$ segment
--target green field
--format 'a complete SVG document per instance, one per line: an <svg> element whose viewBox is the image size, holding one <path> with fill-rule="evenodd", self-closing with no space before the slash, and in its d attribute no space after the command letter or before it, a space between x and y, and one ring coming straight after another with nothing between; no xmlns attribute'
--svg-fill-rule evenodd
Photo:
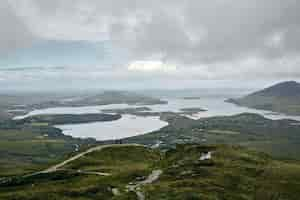
<svg viewBox="0 0 300 200"><path fill-rule="evenodd" d="M140 190L144 195L146 199L184 200L219 199L230 200L234 199L249 200L277 200L281 199L298 200L300 193L300 163L295 161L284 161L276 160L263 153L260 153L236 146L204 146L191 144L189 145L179 145L174 149L164 152L136 146L118 147L112 147L93 152L67 165L60 171L28 177L21 177L13 179L8 183L0 184L0 199L13 200L34 200L38 199L51 200L61 199L65 200L124 199L137 200L136 194L127 190L127 186L144 178L155 169L160 169L164 172L155 182L142 186ZM198 159L207 151L212 152L212 158L207 160ZM109 176L101 176L94 174L84 174L83 171L109 173ZM118 195L114 195L113 189L118 189Z"/></svg>
<svg viewBox="0 0 300 200"><path fill-rule="evenodd" d="M80 149L96 142L93 140L86 140L76 139L62 134L61 130L47 125L38 123L34 124L19 124L19 122L13 121L0 122L0 177L11 176L32 172L47 166L52 163L56 162L75 152L76 149L80 150Z"/></svg>

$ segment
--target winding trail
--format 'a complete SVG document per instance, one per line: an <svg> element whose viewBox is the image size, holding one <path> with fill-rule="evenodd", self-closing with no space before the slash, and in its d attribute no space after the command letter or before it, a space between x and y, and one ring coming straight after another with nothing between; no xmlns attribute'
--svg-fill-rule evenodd
<svg viewBox="0 0 300 200"><path fill-rule="evenodd" d="M45 174L62 170L61 168L67 164L80 158L84 156L89 153L96 151L100 151L106 148L111 147L118 147L137 146L142 146L144 145L136 144L112 144L108 145L101 145L94 147L91 148L85 151L73 156L66 160L65 160L62 162L52 166L44 170L35 172L30 174L23 175L22 177L25 178L34 176L42 174ZM102 176L107 176L111 175L109 173L97 172L93 172L87 171L77 170L77 173L88 174L92 174ZM9 178L0 178L0 184L6 183L11 181L13 179Z"/></svg>
<svg viewBox="0 0 300 200"><path fill-rule="evenodd" d="M96 151L100 151L106 148L113 147L122 147L139 146L143 146L145 145L135 144L113 144L109 145L102 145L94 147L91 148L85 151L73 156L62 162L52 166L44 170L40 171L30 174L25 175L22 177L28 177L37 175L50 173L62 170L64 170L63 167L69 163L78 159L84 156L89 153ZM128 184L126 187L128 191L130 191L134 192L137 196L138 200L145 200L145 196L141 190L141 186L147 185L152 183L158 179L163 172L162 170L153 170L152 172L145 180L137 182L133 184ZM94 172L88 171L76 170L76 172L86 174L91 174L103 176L110 176L110 173ZM112 193L117 196L120 195L119 189L113 188ZM0 182L3 183L10 181L10 179L6 180L0 179Z"/></svg>
<svg viewBox="0 0 300 200"><path fill-rule="evenodd" d="M80 158L92 152L96 151L100 151L106 148L111 147L120 147L137 146L142 146L144 145L136 144L112 144L108 145L102 145L94 147L91 148L72 157L60 163L50 167L49 168L42 171L36 173L49 173L57 171L67 164ZM99 174L100 176L100 173Z"/></svg>
<svg viewBox="0 0 300 200"><path fill-rule="evenodd" d="M70 158L60 163L50 167L48 169L38 172L34 173L34 175L44 173L49 173L61 170L61 168L69 163L78 159L84 156L89 153L96 151L100 151L106 148L111 147L122 147L139 146L143 146L145 145L135 144L113 144L109 145L102 145L94 147L93 147ZM127 189L136 193L138 200L145 200L145 196L142 192L141 190L141 186L153 183L155 181L159 178L163 171L161 170L153 170L151 174L144 180L136 183L133 185L127 185ZM92 174L104 176L108 176L111 175L107 173L95 172L87 172L79 170L76 172L88 174ZM112 192L116 195L120 195L120 192L116 189L114 188Z"/></svg>
<svg viewBox="0 0 300 200"><path fill-rule="evenodd" d="M145 200L145 196L142 192L141 190L141 186L145 185L150 184L157 180L163 172L162 170L153 170L151 174L144 180L136 183L133 185L127 185L127 189L136 193L138 200Z"/></svg>

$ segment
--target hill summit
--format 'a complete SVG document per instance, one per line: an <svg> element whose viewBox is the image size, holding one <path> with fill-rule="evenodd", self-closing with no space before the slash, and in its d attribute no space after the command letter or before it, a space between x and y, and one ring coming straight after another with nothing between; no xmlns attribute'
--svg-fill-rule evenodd
<svg viewBox="0 0 300 200"><path fill-rule="evenodd" d="M300 96L300 83L299 83L295 81L285 81L287 82L283 82L279 83L267 88L249 95L250 96L260 95L265 96L285 97L289 97Z"/></svg>
<svg viewBox="0 0 300 200"><path fill-rule="evenodd" d="M272 111L295 115L300 115L300 83L293 81L287 81L276 84L272 86L245 96L241 98L233 99L229 99L225 101L247 107Z"/></svg>

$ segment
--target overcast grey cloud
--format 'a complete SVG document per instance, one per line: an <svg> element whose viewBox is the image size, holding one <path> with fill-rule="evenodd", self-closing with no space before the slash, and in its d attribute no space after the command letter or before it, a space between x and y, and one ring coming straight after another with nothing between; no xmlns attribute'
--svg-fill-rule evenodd
<svg viewBox="0 0 300 200"><path fill-rule="evenodd" d="M18 48L23 45L36 40L73 41L84 41L93 42L106 41L112 45L116 51L126 52L127 61L123 60L109 70L104 72L99 68L88 66L89 70L100 77L104 76L117 79L139 80L139 77L175 80L208 80L253 79L261 78L274 79L300 79L300 65L300 2L296 0L215 0L208 1L202 0L195 1L191 0L154 0L150 1L142 0L112 0L108 1L100 0L9 0L0 2L1 20L2 26L0 36L1 52L5 52L5 50ZM128 66L132 66L137 61L161 61L162 65L154 66L154 70L127 70ZM65 69L65 76L75 80L80 73L71 73ZM168 73L163 67L169 65L177 67ZM43 74L49 73L44 69ZM138 69L137 66L130 69ZM63 73L61 69L58 73Z"/></svg>
<svg viewBox="0 0 300 200"><path fill-rule="evenodd" d="M1 24L0 31L0 54L5 54L9 52L11 50L13 50L17 48L24 47L25 45L30 43L32 39L32 35L30 31L24 23L26 23L23 21L17 16L15 12L11 7L6 1L1 1L0 6L0 26Z"/></svg>

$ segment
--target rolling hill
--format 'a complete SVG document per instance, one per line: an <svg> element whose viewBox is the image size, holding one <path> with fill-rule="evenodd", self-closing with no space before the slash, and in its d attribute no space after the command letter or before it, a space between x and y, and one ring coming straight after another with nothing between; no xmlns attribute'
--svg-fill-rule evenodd
<svg viewBox="0 0 300 200"><path fill-rule="evenodd" d="M253 93L241 98L233 99L229 99L225 101L247 107L259 109L268 110L276 112L284 113L292 115L300 115L300 83L293 81L288 81L286 82L282 82L272 86L259 91Z"/></svg>

